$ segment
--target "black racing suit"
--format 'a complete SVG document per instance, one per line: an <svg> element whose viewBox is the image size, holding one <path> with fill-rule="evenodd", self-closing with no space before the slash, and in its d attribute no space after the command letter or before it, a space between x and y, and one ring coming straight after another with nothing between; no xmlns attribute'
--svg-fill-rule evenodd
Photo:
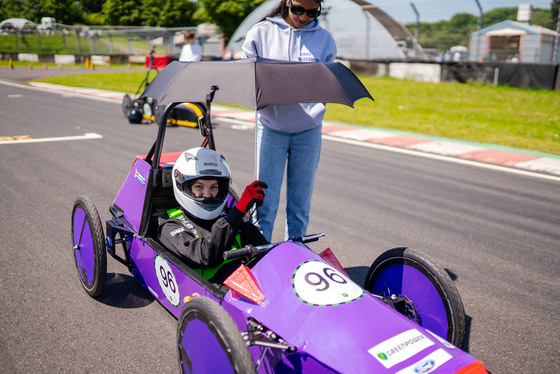
<svg viewBox="0 0 560 374"><path fill-rule="evenodd" d="M237 235L240 234L240 246L251 244L256 246L268 243L257 227L245 219L242 212L233 206L227 215L223 214L212 220L203 220L190 215L183 210L183 215L187 222L186 226L180 219L167 219L160 223L158 239L162 245L175 254L189 266L195 268L208 268L218 266L223 263L223 252L232 249Z"/></svg>

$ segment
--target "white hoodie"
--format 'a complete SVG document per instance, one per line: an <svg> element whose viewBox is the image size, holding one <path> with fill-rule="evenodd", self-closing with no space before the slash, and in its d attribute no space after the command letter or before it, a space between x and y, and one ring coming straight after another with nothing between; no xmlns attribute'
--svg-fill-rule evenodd
<svg viewBox="0 0 560 374"><path fill-rule="evenodd" d="M244 57L252 57L256 56L273 59L302 62L329 62L334 61L337 51L335 42L330 33L319 25L317 18L305 26L295 30L281 17L269 17L264 21L257 23L248 31L243 47ZM280 132L293 133L305 131L320 125L324 117L326 107L320 103L307 103L303 104L277 105L268 106L258 111L259 119L263 125Z"/></svg>

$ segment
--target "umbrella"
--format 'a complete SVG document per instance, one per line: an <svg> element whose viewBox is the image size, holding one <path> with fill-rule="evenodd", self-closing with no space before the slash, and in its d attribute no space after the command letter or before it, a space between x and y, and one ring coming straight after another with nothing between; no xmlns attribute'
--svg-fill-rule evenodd
<svg viewBox="0 0 560 374"><path fill-rule="evenodd" d="M188 102L205 102L209 93L214 92L213 102L243 105L252 109L257 110L271 104L322 103L338 103L353 107L354 102L361 98L373 99L361 82L351 71L339 62L319 63L311 63L291 62L254 57L240 60L193 62L172 62L153 79L140 97L152 97L160 107L171 103Z"/></svg>

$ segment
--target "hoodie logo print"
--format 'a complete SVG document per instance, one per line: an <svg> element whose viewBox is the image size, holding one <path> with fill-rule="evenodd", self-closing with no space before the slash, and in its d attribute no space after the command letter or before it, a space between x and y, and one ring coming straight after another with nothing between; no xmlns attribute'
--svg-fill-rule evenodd
<svg viewBox="0 0 560 374"><path fill-rule="evenodd" d="M304 46L301 51L299 56L298 59L299 62L319 62L319 59L318 59Z"/></svg>

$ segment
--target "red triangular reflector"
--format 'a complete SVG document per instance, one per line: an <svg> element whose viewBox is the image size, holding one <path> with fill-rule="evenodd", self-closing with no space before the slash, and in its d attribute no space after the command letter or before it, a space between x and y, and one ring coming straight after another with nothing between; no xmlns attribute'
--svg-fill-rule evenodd
<svg viewBox="0 0 560 374"><path fill-rule="evenodd" d="M265 299L264 295L255 281L249 268L242 264L222 283L234 291L257 304L262 303Z"/></svg>
<svg viewBox="0 0 560 374"><path fill-rule="evenodd" d="M342 273L347 276L347 274L342 266L330 248L328 248L319 254L321 258L330 264L336 269L340 271Z"/></svg>
<svg viewBox="0 0 560 374"><path fill-rule="evenodd" d="M455 372L455 374L488 374L488 372L480 361L475 361L469 365L459 370L459 371Z"/></svg>

